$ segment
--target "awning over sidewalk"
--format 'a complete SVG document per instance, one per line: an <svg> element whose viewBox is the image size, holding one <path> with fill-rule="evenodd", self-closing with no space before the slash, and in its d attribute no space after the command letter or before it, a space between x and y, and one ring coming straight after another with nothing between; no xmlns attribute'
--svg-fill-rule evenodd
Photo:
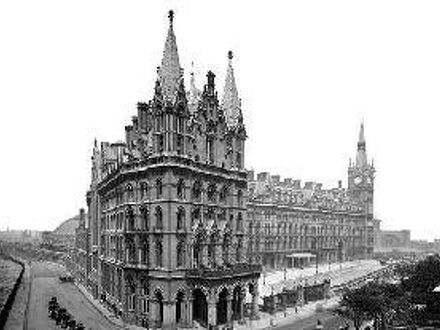
<svg viewBox="0 0 440 330"><path fill-rule="evenodd" d="M292 254L288 255L285 257L292 258L314 258L317 256L311 253L294 253Z"/></svg>

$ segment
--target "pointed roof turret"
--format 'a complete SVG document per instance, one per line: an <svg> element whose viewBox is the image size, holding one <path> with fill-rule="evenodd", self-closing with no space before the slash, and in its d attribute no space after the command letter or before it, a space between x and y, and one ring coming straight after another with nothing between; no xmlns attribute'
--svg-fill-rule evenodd
<svg viewBox="0 0 440 330"><path fill-rule="evenodd" d="M367 156L366 151L366 144L364 130L364 123L362 122L360 127L359 138L357 145L356 166L356 167L361 168L368 166Z"/></svg>
<svg viewBox="0 0 440 330"><path fill-rule="evenodd" d="M234 75L232 64L233 55L232 51L228 51L228 66L226 76L222 105L225 115L228 126L233 127L237 125L241 116L241 103L239 98Z"/></svg>
<svg viewBox="0 0 440 330"><path fill-rule="evenodd" d="M201 91L196 87L194 69L194 63L193 61L191 65L192 67L190 75L190 86L188 96L189 109L191 113L194 113L197 109L197 104L199 100L201 95Z"/></svg>
<svg viewBox="0 0 440 330"><path fill-rule="evenodd" d="M168 16L169 20L169 27L167 36L164 48L162 60L161 65L158 71L159 79L160 84L162 93L165 99L169 101L174 101L175 93L177 91L182 74L182 70L180 65L177 46L176 39L173 29L174 12L171 9Z"/></svg>

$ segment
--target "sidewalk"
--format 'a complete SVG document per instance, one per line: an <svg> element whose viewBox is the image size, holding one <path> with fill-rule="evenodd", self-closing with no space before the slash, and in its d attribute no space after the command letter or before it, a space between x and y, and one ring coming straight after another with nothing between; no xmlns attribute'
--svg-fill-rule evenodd
<svg viewBox="0 0 440 330"><path fill-rule="evenodd" d="M93 296L86 290L82 284L75 282L74 283L74 284L78 289L92 304L98 311L101 314L106 318L115 326L121 329L138 330L145 330L145 328L140 327L133 325L129 325L124 323L121 318L117 317L111 312L104 307L102 303L98 300L93 298Z"/></svg>
<svg viewBox="0 0 440 330"><path fill-rule="evenodd" d="M23 276L21 284L17 292L12 308L9 313L7 321L4 329L27 329L27 323L26 317L28 301L31 285L29 266L25 260L23 260L24 264L25 264Z"/></svg>

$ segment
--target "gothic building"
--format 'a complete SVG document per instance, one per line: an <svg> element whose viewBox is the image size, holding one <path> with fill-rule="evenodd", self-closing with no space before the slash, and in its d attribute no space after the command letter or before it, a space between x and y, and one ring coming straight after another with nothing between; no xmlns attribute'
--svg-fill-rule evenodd
<svg viewBox="0 0 440 330"><path fill-rule="evenodd" d="M244 156L246 132L232 66L233 54L229 52L225 86L221 101L219 100L214 72L208 71L203 91L196 90L192 75L189 91L186 90L175 37L173 11L169 12L169 26L161 64L158 69L153 98L147 103L138 103L137 112L130 125L125 126L125 141L115 143L95 142L92 159L92 181L87 197L91 246L89 251L90 267L88 289L98 298L102 299L107 306L123 317L126 322L143 326L170 328L177 326L190 326L195 321L204 326L230 324L233 319L240 321L244 318L245 297L252 297L251 317L258 317L258 281L261 266L247 258L245 229L247 197L247 174L244 168Z"/></svg>
<svg viewBox="0 0 440 330"><path fill-rule="evenodd" d="M196 322L203 326L230 325L234 320L241 321L246 317L257 318L259 299L258 282L262 265L273 268L302 267L314 262L332 262L371 256L373 247L373 191L374 167L367 162L363 124L361 129L356 160L348 169L348 188L323 189L322 185L311 182L302 185L299 180L285 179L282 183L279 177L260 172L256 180L244 167L246 133L233 68L233 54L229 51L225 85L220 101L214 73L209 71L202 91L196 88L194 74L190 76L189 89L185 85L174 32L174 15L170 10L168 32L152 98L148 103L137 103L137 112L125 129L125 142L95 142L92 157L91 182L87 197L87 218L77 235L81 236L69 267L76 272L80 269L85 272L82 281L92 295L129 323L141 326L169 328L193 326ZM82 241L87 234L87 245Z"/></svg>
<svg viewBox="0 0 440 330"><path fill-rule="evenodd" d="M301 186L301 181L288 178L281 181L279 175L271 175L267 172L259 173L255 180L253 172L249 171L248 229L248 253L258 260L264 267L281 269L293 267L302 267L317 263L332 263L361 258L368 258L372 256L374 247L375 223L373 217L374 166L367 161L364 128L362 123L357 148L356 162L349 165L348 172L348 188L343 188L341 180L337 188L323 189L320 183L308 182Z"/></svg>

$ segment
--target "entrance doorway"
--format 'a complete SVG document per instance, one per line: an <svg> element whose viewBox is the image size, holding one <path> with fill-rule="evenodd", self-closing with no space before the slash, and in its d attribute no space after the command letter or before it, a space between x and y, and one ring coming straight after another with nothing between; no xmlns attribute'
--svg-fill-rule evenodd
<svg viewBox="0 0 440 330"><path fill-rule="evenodd" d="M193 292L193 320L197 321L198 322L203 326L207 326L208 313L207 308L207 302L206 297L202 290L200 289L195 289Z"/></svg>

